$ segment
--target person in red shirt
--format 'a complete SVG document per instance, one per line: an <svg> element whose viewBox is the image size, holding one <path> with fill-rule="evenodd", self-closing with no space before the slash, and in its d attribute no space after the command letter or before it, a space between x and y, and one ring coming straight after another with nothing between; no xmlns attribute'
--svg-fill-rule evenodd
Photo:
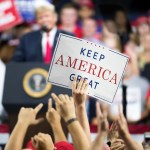
<svg viewBox="0 0 150 150"><path fill-rule="evenodd" d="M67 4L63 6L60 12L60 22L61 22L59 26L57 27L60 29L74 34L76 37L81 38L82 36L82 32L81 28L77 25L78 16L77 7L73 4L69 3L71 4Z"/></svg>

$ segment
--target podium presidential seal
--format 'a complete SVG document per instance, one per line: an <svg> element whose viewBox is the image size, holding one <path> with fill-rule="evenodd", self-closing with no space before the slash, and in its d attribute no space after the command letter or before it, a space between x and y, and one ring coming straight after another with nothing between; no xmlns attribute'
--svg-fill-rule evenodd
<svg viewBox="0 0 150 150"><path fill-rule="evenodd" d="M31 70L26 73L23 79L23 86L25 93L34 98L40 98L46 95L50 90L52 86L52 85L48 83L47 85L47 81L48 73L46 70L40 68L36 68Z"/></svg>

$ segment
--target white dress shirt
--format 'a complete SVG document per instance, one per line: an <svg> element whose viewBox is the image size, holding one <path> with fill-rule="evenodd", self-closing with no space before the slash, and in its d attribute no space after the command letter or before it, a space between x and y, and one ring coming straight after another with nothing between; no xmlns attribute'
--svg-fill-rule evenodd
<svg viewBox="0 0 150 150"><path fill-rule="evenodd" d="M47 34L48 33L44 32L42 34L42 52L43 58L46 54L46 48L47 38ZM49 42L51 46L52 48L54 44L54 42L55 36L57 31L57 27L54 27L49 33Z"/></svg>

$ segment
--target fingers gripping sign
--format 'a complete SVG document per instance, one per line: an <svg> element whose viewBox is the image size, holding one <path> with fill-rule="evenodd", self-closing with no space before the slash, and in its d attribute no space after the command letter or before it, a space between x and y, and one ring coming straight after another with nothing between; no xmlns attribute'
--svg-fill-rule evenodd
<svg viewBox="0 0 150 150"><path fill-rule="evenodd" d="M89 86L87 80L83 80L85 79L81 78L82 79L78 82L76 77L75 77L72 84L72 94L76 105L79 106L85 104L87 91Z"/></svg>

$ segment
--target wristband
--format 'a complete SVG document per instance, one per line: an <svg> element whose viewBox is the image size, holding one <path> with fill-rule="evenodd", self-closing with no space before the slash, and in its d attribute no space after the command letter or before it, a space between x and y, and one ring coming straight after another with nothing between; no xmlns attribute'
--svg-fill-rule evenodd
<svg viewBox="0 0 150 150"><path fill-rule="evenodd" d="M73 122L77 120L77 118L72 118L70 119L66 122L66 124L67 126Z"/></svg>

